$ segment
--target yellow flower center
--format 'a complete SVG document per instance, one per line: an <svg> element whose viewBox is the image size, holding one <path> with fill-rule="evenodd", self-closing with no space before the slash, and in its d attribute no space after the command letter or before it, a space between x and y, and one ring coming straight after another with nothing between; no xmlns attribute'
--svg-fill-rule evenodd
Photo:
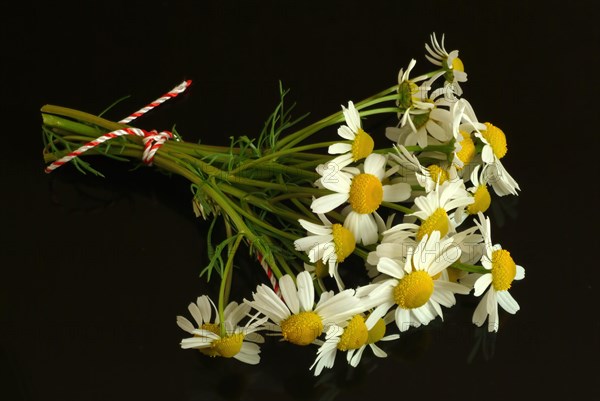
<svg viewBox="0 0 600 401"><path fill-rule="evenodd" d="M369 214L378 209L383 199L383 189L381 181L375 176L371 174L363 173L354 177L351 184L349 195L349 201L354 211L361 214Z"/></svg>
<svg viewBox="0 0 600 401"><path fill-rule="evenodd" d="M349 256L354 251L356 242L353 233L339 224L333 224L332 229L333 241L335 246L335 250L338 262L343 262L347 256Z"/></svg>
<svg viewBox="0 0 600 401"><path fill-rule="evenodd" d="M320 259L316 262L315 267L315 274L317 278L323 278L329 276L329 273L328 266L325 266L325 265L321 259Z"/></svg>
<svg viewBox="0 0 600 401"><path fill-rule="evenodd" d="M205 323L200 326L200 329L203 329L211 332L218 335L220 332L219 324L213 323ZM199 349L200 352L206 355L211 357L215 357L219 355L218 351L212 347L211 348L207 348Z"/></svg>
<svg viewBox="0 0 600 401"><path fill-rule="evenodd" d="M509 290L510 286L516 275L516 265L509 252L503 249L499 249L492 253L492 284L497 291Z"/></svg>
<svg viewBox="0 0 600 401"><path fill-rule="evenodd" d="M426 234L429 235L436 230L440 232L440 237L444 237L448 233L449 227L449 221L448 216L444 208L437 208L426 220L422 222L416 235L416 238L419 242Z"/></svg>
<svg viewBox="0 0 600 401"><path fill-rule="evenodd" d="M434 164L433 164L427 167L427 169L430 175L431 179L435 182L440 184L440 185L447 181L449 179L449 175L447 171L439 166Z"/></svg>
<svg viewBox="0 0 600 401"><path fill-rule="evenodd" d="M342 351L345 351L353 349L358 349L367 342L368 338L368 332L367 328L365 324L365 319L359 315L355 315L351 320L341 336L337 348Z"/></svg>
<svg viewBox="0 0 600 401"><path fill-rule="evenodd" d="M205 323L200 326L200 329L206 330L211 332L215 334L219 334L220 329L219 324L215 323Z"/></svg>
<svg viewBox="0 0 600 401"><path fill-rule="evenodd" d="M281 322L281 327L283 338L292 343L298 345L307 345L312 343L323 331L323 325L321 317L313 311L306 311L293 315Z"/></svg>
<svg viewBox="0 0 600 401"><path fill-rule="evenodd" d="M486 185L483 184L478 186L474 194L474 203L467 206L467 212L470 214L476 214L479 212L485 212L489 207L491 203L491 197Z"/></svg>
<svg viewBox="0 0 600 401"><path fill-rule="evenodd" d="M372 344L377 342L381 340L385 335L386 330L386 326L384 320L380 318L375 324L368 332L368 338L366 343L368 344Z"/></svg>
<svg viewBox="0 0 600 401"><path fill-rule="evenodd" d="M467 132L461 130L460 133L462 134L463 140L459 142L461 146L461 150L455 153L456 155L464 164L468 164L473 158L476 152L474 142L471 137ZM461 169L462 167L458 168Z"/></svg>
<svg viewBox="0 0 600 401"><path fill-rule="evenodd" d="M402 278L393 290L394 298L397 305L404 309L413 309L423 306L430 298L433 292L434 287L433 280L426 271L415 271L408 274Z"/></svg>
<svg viewBox="0 0 600 401"><path fill-rule="evenodd" d="M494 153L499 160L504 157L507 152L507 144L506 137L502 130L488 122L484 123L486 127L486 131L482 131L482 135L491 146Z"/></svg>
<svg viewBox="0 0 600 401"><path fill-rule="evenodd" d="M371 136L360 128L359 128L358 132L355 137L354 141L352 143L352 152L353 160L356 161L360 160L366 157L371 154L374 148L374 141Z"/></svg>
<svg viewBox="0 0 600 401"><path fill-rule="evenodd" d="M241 349L244 337L244 335L240 333L225 337L218 340L213 341L211 346L217 354L219 356L227 358L230 358L238 354Z"/></svg>
<svg viewBox="0 0 600 401"><path fill-rule="evenodd" d="M457 71L464 72L464 65L461 59L457 57L453 59L452 64L452 69Z"/></svg>

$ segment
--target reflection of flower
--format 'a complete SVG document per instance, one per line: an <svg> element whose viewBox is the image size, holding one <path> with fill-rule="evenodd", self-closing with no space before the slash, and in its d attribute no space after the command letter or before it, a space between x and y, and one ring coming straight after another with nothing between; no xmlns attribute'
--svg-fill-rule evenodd
<svg viewBox="0 0 600 401"><path fill-rule="evenodd" d="M188 308L197 326L193 325L188 319L182 316L177 316L177 324L181 328L194 336L182 340L181 347L185 349L194 348L209 356L214 357L218 356L228 358L232 357L248 364L258 364L260 360L258 343L264 342L264 338L256 332L262 329L261 325L267 321L266 317L260 319L252 318L243 326L238 326L239 322L247 316L250 311L250 306L243 304L231 303L224 309L224 325L225 333L220 332L220 323L217 308L207 296L199 296L196 303L191 303ZM215 321L211 319L211 303L215 313Z"/></svg>

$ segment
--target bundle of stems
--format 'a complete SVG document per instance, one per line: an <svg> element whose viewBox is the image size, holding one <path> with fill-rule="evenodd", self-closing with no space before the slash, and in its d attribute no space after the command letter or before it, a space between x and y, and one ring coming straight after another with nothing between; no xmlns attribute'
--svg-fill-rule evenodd
<svg viewBox="0 0 600 401"><path fill-rule="evenodd" d="M194 196L194 210L204 218L214 217L209 236L216 221L220 219L230 235L212 249L210 262L202 272L209 280L214 268L222 279L229 274L234 254L240 243L239 238L244 238L253 250L261 255L277 279L286 273L294 277L296 273L304 270L303 263L308 261L307 256L295 249L293 242L305 234L297 220L302 219L318 223L318 217L309 209L313 198L332 193L327 188L315 188L312 183L320 177L315 168L326 163L332 158L324 150L340 141L308 143L313 136L344 121L343 112L339 111L305 127L292 131L305 116L291 120L292 107L286 108L284 101L289 90L283 90L280 82L280 102L268 119L258 138L254 140L244 136L232 139L230 147L187 142L174 130L175 140L167 141L154 156L153 166L189 180ZM41 108L45 146L43 156L46 163L53 162L106 133L126 128L130 126L81 111L54 105L46 105ZM116 138L85 152L84 157L101 155L120 161L141 163L144 148L141 137L130 135ZM397 84L355 104L362 116L397 113ZM71 161L80 172L103 176L89 162L79 157ZM353 252L365 260L370 249L359 245ZM327 214L334 221L343 223L343 216L338 212L333 211ZM392 210L411 211L401 205L388 203L384 205ZM221 253L227 246L230 257L224 264ZM379 153L389 152L390 148L374 150ZM417 145L411 150L422 150Z"/></svg>
<svg viewBox="0 0 600 401"><path fill-rule="evenodd" d="M209 300L203 297L189 307L198 326L179 316L178 325L194 337L182 341L183 348L197 348L210 356L235 357L247 363L258 363L258 345L248 345L244 337L264 329L267 318L285 340L299 345L318 344L315 374L332 365L336 349L349 352L348 361L355 367L365 346L371 344L377 356L386 356L373 342L398 337L385 335L385 325L394 320L401 333L413 326L425 325L442 314L441 306L450 307L455 304L455 293L481 295L489 287L473 316L473 322L480 327L487 319L490 332L498 330L498 304L512 314L520 308L508 291L514 281L524 277L524 269L514 262L509 252L492 243L489 218L484 215L491 203L490 186L498 196L515 195L520 188L499 160L507 154L506 135L492 123L479 123L470 103L461 97L466 75L457 51L447 52L433 34L425 57L439 68L411 79L415 59L398 74L398 83L356 103L351 101L338 112L298 129L306 115L294 120L285 99L289 91L279 87L280 101L256 138L232 137L229 147L186 142L174 128L149 160L147 136L128 135L138 128L73 109L51 105L42 106L45 162L55 165L76 153L78 157L69 159L80 172L101 175L86 159L98 155L121 161L148 164L160 170L183 177L190 182L195 214L211 221L207 234L209 263L199 273L208 280L216 274L220 280L217 319L211 319ZM259 286L251 299L238 305L230 294L234 270L234 257L244 243L270 279L277 296ZM347 290L337 266L352 254L363 261L368 284ZM385 128L389 146L376 147L374 139L362 127L362 117L377 115L398 117L396 126ZM336 130L339 137L327 142L316 141ZM220 223L226 235L216 239L215 229ZM245 316L250 319L243 328L237 325ZM315 295L321 296L318 304L313 303ZM98 140L120 131L108 140ZM442 85L434 89L433 83L441 81Z"/></svg>

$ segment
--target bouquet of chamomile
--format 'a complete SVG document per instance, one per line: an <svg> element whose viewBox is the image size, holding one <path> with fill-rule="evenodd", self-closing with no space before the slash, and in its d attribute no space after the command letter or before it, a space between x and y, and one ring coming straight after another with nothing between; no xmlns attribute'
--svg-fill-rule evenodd
<svg viewBox="0 0 600 401"><path fill-rule="evenodd" d="M520 187L503 166L502 159L507 155L507 139L502 129L485 119L480 121L471 104L461 95L467 76L457 50L448 51L434 33L425 47L425 57L432 65L432 71L418 75L414 58L399 72L396 84L368 98L343 104L336 113L301 128L302 118L293 119L284 99L288 92L280 86L280 102L256 138L232 137L230 147L186 142L177 131L149 131L130 124L137 118L186 90L192 81L186 81L142 109L117 122L69 108L47 105L42 108L45 170L49 173L68 162L81 171L102 175L90 165L88 156L99 155L130 163L144 164L189 180L193 196L191 207L198 217L211 221L207 234L209 263L201 269L201 278L219 280L217 300L201 294L188 307L190 318L177 316L177 324L185 333L180 347L197 350L210 357L235 358L250 365L260 363L260 347L269 337L314 350L314 363L309 367L316 375L333 366L338 353L343 353L351 366L358 366L367 347L377 357L387 357L382 342L396 340L404 332L442 318L444 309L453 307L461 296L479 297L471 322L497 332L499 325L499 307L514 315L520 307L509 292L514 280L524 279L524 269L515 262L509 251L492 240L490 219L486 215L493 198L518 194ZM235 255L239 252L250 252L264 277L246 298L230 291L236 275ZM374 133L363 130L364 116L383 115L398 122L385 129L385 143L375 145ZM365 278L358 284L346 278L345 265L358 261ZM224 234L217 237L215 226Z"/></svg>

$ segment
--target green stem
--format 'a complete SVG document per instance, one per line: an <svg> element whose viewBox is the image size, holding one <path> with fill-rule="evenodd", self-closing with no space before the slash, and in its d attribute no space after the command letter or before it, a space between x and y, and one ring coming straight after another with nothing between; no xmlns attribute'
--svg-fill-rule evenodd
<svg viewBox="0 0 600 401"><path fill-rule="evenodd" d="M293 222L297 223L297 219L306 219L306 217L302 215L289 211L281 209L274 205L270 204L268 200L261 199L244 191L230 185L222 183L221 182L220 187L222 191L254 205L255 206Z"/></svg>
<svg viewBox="0 0 600 401"><path fill-rule="evenodd" d="M406 214L411 214L415 212L411 209L395 203L389 202L385 202L385 201L381 203L382 206L395 210L400 211Z"/></svg>
<svg viewBox="0 0 600 401"><path fill-rule="evenodd" d="M220 286L219 294L218 309L220 324L220 333L221 337L225 337L227 334L225 324L225 320L224 313L225 305L227 301L225 293L229 293L231 282L232 269L235 255L240 244L242 239L244 238L243 234L239 233L238 232L236 240L231 249L224 271Z"/></svg>
<svg viewBox="0 0 600 401"><path fill-rule="evenodd" d="M260 164L272 159L278 158L279 157L290 154L294 154L308 150L321 148L326 147L338 143L337 141L331 141L333 142L328 142L306 145L294 148L277 151L273 153L268 154L260 158L244 163L235 169L230 171L230 174L235 175L242 171Z"/></svg>
<svg viewBox="0 0 600 401"><path fill-rule="evenodd" d="M396 107L388 107L384 108L381 108L368 110L361 112L361 117L365 116L388 113L397 113L401 110L400 109Z"/></svg>
<svg viewBox="0 0 600 401"><path fill-rule="evenodd" d="M305 128L285 137L277 145L277 149L284 149L292 147L311 136L313 134L329 126L344 120L342 111L339 111ZM396 90L398 86L397 84L378 93L355 104L356 109L362 109L372 101L383 97ZM360 115L365 115L364 112Z"/></svg>
<svg viewBox="0 0 600 401"><path fill-rule="evenodd" d="M359 111L365 108L367 108L373 105L384 102L389 101L394 101L398 99L398 95L396 94L392 94L394 95L383 96L379 98L371 100L366 102L360 103L358 107L356 107ZM361 115L363 115L362 112Z"/></svg>
<svg viewBox="0 0 600 401"><path fill-rule="evenodd" d="M451 267L453 267L463 271L474 273L480 273L482 274L489 273L489 270L485 269L484 267L479 265L475 265L465 264L457 261L452 264Z"/></svg>
<svg viewBox="0 0 600 401"><path fill-rule="evenodd" d="M367 260L368 256L368 252L362 249L357 246L355 249L353 253L357 255L363 259L365 261Z"/></svg>

